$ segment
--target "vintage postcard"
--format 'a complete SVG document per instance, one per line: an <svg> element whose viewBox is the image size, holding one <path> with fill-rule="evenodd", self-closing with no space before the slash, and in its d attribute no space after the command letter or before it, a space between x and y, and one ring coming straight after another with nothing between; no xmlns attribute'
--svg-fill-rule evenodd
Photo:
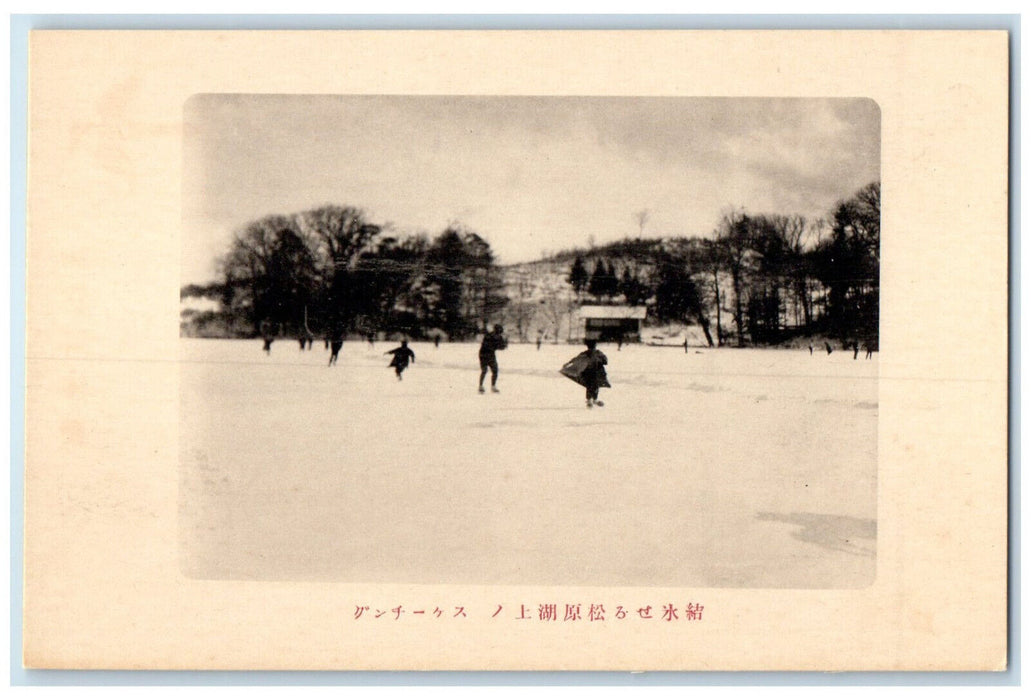
<svg viewBox="0 0 1031 700"><path fill-rule="evenodd" d="M994 31L406 31L35 31L30 39L24 659L27 668L390 670L1001 670L1007 667L1007 506L1008 34Z"/></svg>

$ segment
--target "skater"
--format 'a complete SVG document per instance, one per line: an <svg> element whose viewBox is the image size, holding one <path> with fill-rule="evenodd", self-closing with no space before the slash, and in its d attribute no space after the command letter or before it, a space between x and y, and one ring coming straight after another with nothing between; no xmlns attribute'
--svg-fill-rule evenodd
<svg viewBox="0 0 1031 700"><path fill-rule="evenodd" d="M810 341L808 345L809 352L812 357L814 351L814 347L812 341Z"/></svg>
<svg viewBox="0 0 1031 700"><path fill-rule="evenodd" d="M439 348L441 338L440 334L436 334L434 337L434 347L435 349Z"/></svg>
<svg viewBox="0 0 1031 700"><path fill-rule="evenodd" d="M604 403L598 399L599 388L610 387L605 368L607 357L597 347L597 341L588 338L585 342L587 349L569 361L560 371L563 375L584 386L586 390L586 405L588 409L595 407L603 407Z"/></svg>
<svg viewBox="0 0 1031 700"><path fill-rule="evenodd" d="M369 344L370 348L375 346L374 345L375 335L373 332L369 332L368 334L367 332L367 341Z"/></svg>
<svg viewBox="0 0 1031 700"><path fill-rule="evenodd" d="M338 359L338 355L343 346L343 332L338 330L333 333L331 339L327 339L331 350L328 366L332 366L336 364Z"/></svg>
<svg viewBox="0 0 1031 700"><path fill-rule="evenodd" d="M494 326L493 331L485 334L479 350L479 358L481 369L478 392L485 393L484 381L488 368L491 372L491 392L500 393L496 385L499 370L495 352L499 350L504 350L507 346L507 341L503 335L503 327L499 324Z"/></svg>
<svg viewBox="0 0 1031 700"><path fill-rule="evenodd" d="M260 331L263 338L263 349L265 353L270 355L271 346L275 338L275 330L273 324L268 321L263 321L260 325Z"/></svg>
<svg viewBox="0 0 1031 700"><path fill-rule="evenodd" d="M311 351L314 336L308 324L308 309L306 305L304 308L303 327L299 331L299 338L300 348L303 352L306 349Z"/></svg>
<svg viewBox="0 0 1031 700"><path fill-rule="evenodd" d="M621 350L623 343L623 337L624 336L620 335L617 338L617 351L621 351ZM686 339L685 341L685 352L686 350Z"/></svg>
<svg viewBox="0 0 1031 700"><path fill-rule="evenodd" d="M539 332L536 339L536 347L537 351L539 351L541 347L542 341L542 336Z"/></svg>
<svg viewBox="0 0 1031 700"><path fill-rule="evenodd" d="M854 352L853 358L854 360L858 358L859 350L859 344L857 340L854 340L852 344L852 348Z"/></svg>
<svg viewBox="0 0 1031 700"><path fill-rule="evenodd" d="M399 347L385 353L393 355L393 358L388 367L394 367L398 381L402 381L402 373L408 367L409 361L415 362L415 353L408 347L407 340L402 340Z"/></svg>
<svg viewBox="0 0 1031 700"><path fill-rule="evenodd" d="M831 347L830 343L825 341L825 346L826 352L829 356L833 351L832 346Z"/></svg>
<svg viewBox="0 0 1031 700"><path fill-rule="evenodd" d="M689 351L689 345L688 340L685 336L685 340L683 344L684 346L685 353L686 355Z"/></svg>
<svg viewBox="0 0 1031 700"><path fill-rule="evenodd" d="M587 407L591 408L594 406L603 407L604 403L598 397L600 387L611 387L608 381L605 367L608 358L596 346L596 341L589 339L586 343L589 363L582 375L585 382Z"/></svg>
<svg viewBox="0 0 1031 700"><path fill-rule="evenodd" d="M873 342L868 340L864 343L865 355L865 359L872 359L873 350Z"/></svg>

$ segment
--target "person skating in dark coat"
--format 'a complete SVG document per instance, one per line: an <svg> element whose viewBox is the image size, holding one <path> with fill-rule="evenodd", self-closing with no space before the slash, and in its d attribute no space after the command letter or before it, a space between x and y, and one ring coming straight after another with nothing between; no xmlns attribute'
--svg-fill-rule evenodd
<svg viewBox="0 0 1031 700"><path fill-rule="evenodd" d="M491 373L491 392L500 393L496 386L499 370L495 353L499 350L504 350L507 346L507 341L503 335L503 327L499 324L494 326L493 330L485 335L479 350L479 358L481 369L478 392L485 393L484 380L489 369Z"/></svg>
<svg viewBox="0 0 1031 700"><path fill-rule="evenodd" d="M263 340L263 349L266 354L270 354L271 346L275 339L276 331L274 325L268 321L263 321L260 326L260 330Z"/></svg>
<svg viewBox="0 0 1031 700"><path fill-rule="evenodd" d="M829 342L825 342L825 346L826 352L829 356L833 351L833 349Z"/></svg>
<svg viewBox="0 0 1031 700"><path fill-rule="evenodd" d="M415 362L415 353L408 347L407 340L401 340L401 346L385 353L393 355L393 358L388 367L394 367L398 381L402 381L402 373L408 366L410 361Z"/></svg>
<svg viewBox="0 0 1031 700"><path fill-rule="evenodd" d="M589 339L584 341L587 349L571 360L563 369L563 374L584 386L586 390L586 408L603 407L604 403L598 399L600 387L610 387L605 368L607 364L607 358L603 352L597 349L597 341Z"/></svg>
<svg viewBox="0 0 1031 700"><path fill-rule="evenodd" d="M332 337L328 340L331 351L328 366L334 366L337 362L339 353L342 348L344 340L342 331L337 330L333 332Z"/></svg>

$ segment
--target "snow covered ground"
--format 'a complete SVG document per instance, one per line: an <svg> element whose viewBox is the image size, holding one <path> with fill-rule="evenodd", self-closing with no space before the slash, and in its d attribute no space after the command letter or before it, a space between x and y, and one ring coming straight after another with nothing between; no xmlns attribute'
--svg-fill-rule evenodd
<svg viewBox="0 0 1031 700"><path fill-rule="evenodd" d="M878 363L845 352L721 349L604 346L612 388L600 392L606 407L587 410L582 389L556 371L582 348L571 345L514 345L499 353L501 394L477 394L477 345L412 343L417 359L398 383L383 353L397 343L346 343L334 368L321 342L303 353L295 341L277 340L267 357L260 341L181 340L180 556L184 573L199 578L545 585L854 588L871 584L875 575Z"/></svg>

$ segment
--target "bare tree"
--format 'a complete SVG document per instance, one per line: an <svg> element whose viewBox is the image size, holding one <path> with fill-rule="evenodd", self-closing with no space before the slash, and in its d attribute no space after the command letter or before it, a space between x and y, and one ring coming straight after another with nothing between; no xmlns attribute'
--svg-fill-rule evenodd
<svg viewBox="0 0 1031 700"><path fill-rule="evenodd" d="M295 303L303 305L314 290L318 277L314 255L298 229L294 217L272 215L248 223L235 233L230 251L218 261L224 280L228 305L233 312L248 319L256 331L261 321L268 320L278 323L292 322Z"/></svg>
<svg viewBox="0 0 1031 700"><path fill-rule="evenodd" d="M706 239L701 252L699 266L704 271L716 316L716 344L721 347L724 343L724 333L722 325L722 308L725 294L721 293L720 277L726 267L724 260L723 248L713 239Z"/></svg>
<svg viewBox="0 0 1031 700"><path fill-rule="evenodd" d="M509 268L509 277L514 277L514 282L510 282L507 286L510 296L510 302L505 308L505 316L507 324L514 327L520 342L528 342L528 332L536 312L536 306L532 301L534 286L530 278L532 273L528 269L518 268Z"/></svg>
<svg viewBox="0 0 1031 700"><path fill-rule="evenodd" d="M724 264L730 274L734 299L733 313L738 345L743 347L745 330L744 317L744 292L750 247L749 217L742 211L733 209L724 213L715 234L716 245L720 248L720 262Z"/></svg>
<svg viewBox="0 0 1031 700"><path fill-rule="evenodd" d="M298 216L299 229L307 237L314 239L320 247L321 257L325 259L336 269L351 267L360 254L381 231L382 227L368 222L362 210L348 206L326 205L303 213Z"/></svg>
<svg viewBox="0 0 1031 700"><path fill-rule="evenodd" d="M564 319L569 318L571 323L572 312L578 307L575 299L572 287L560 278L554 278L544 282L542 286L542 297L539 303L539 311L551 333L554 343L558 343L561 326Z"/></svg>
<svg viewBox="0 0 1031 700"><path fill-rule="evenodd" d="M648 209L643 209L633 214L633 220L638 224L639 230L639 239L643 238L643 230L650 218L650 213Z"/></svg>

